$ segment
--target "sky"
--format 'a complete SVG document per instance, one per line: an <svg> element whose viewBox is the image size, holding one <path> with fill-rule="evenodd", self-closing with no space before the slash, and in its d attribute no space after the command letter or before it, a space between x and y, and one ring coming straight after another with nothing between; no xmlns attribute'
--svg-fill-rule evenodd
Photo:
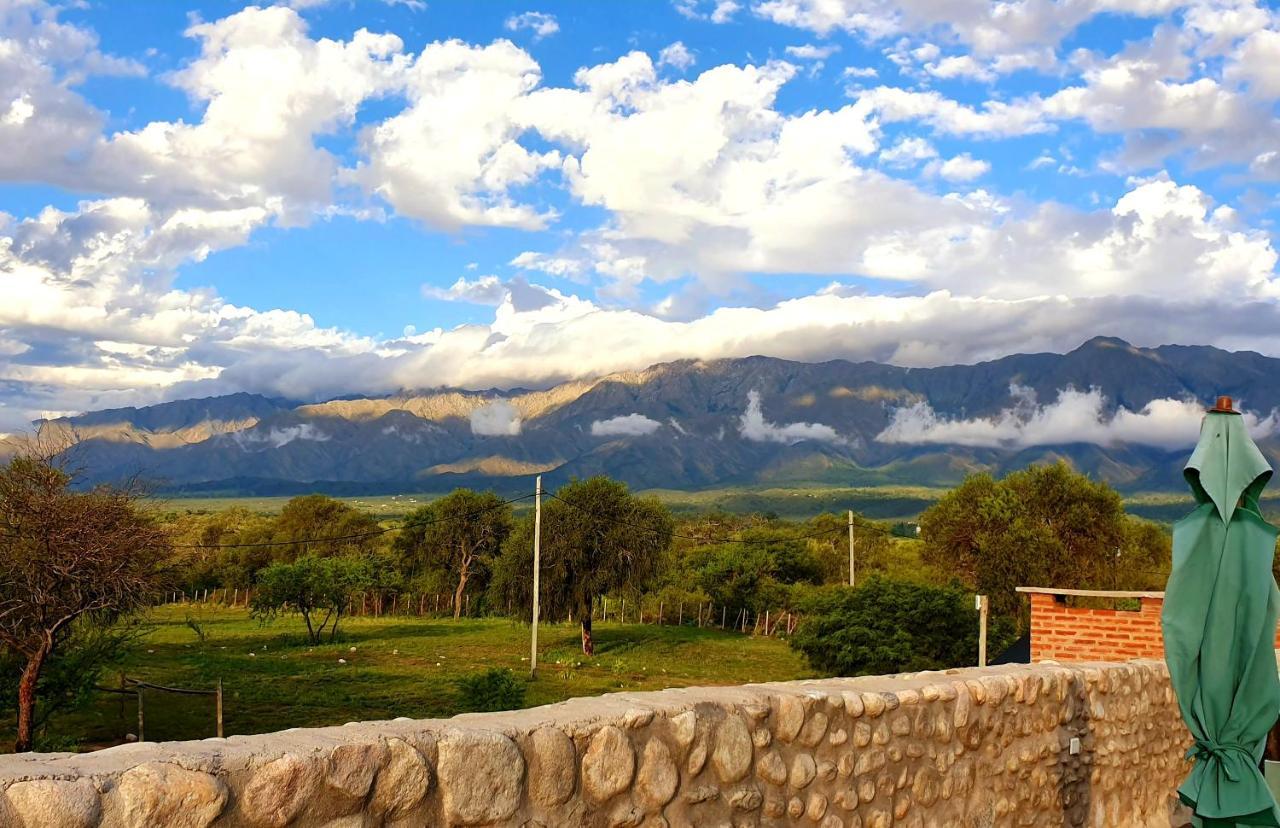
<svg viewBox="0 0 1280 828"><path fill-rule="evenodd" d="M244 391L302 400L437 387L535 387L678 359L768 355L800 360L869 359L916 366L972 362L1017 352L1069 350L1094 335L1120 336L1138 345L1208 344L1280 355L1276 238L1280 196L1280 8L1248 0L653 0L623 3L408 0L295 0L279 4L0 0L0 433L21 430L37 417Z"/></svg>

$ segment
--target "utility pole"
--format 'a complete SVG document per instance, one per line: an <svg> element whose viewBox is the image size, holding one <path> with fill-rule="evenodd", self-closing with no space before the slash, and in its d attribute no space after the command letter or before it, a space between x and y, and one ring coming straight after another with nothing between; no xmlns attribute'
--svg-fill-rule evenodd
<svg viewBox="0 0 1280 828"><path fill-rule="evenodd" d="M537 661L537 649L539 614L540 566L541 487L541 475L536 477L535 490L535 520L533 550L533 599L531 641L530 672L531 678L536 677Z"/></svg>
<svg viewBox="0 0 1280 828"><path fill-rule="evenodd" d="M977 595L975 598L975 607L979 612L979 645L978 666L983 667L987 666L987 635L988 613L988 596L984 595Z"/></svg>
<svg viewBox="0 0 1280 828"><path fill-rule="evenodd" d="M848 510L848 532L849 554L849 587L855 586L855 552L854 529L854 515L853 510Z"/></svg>

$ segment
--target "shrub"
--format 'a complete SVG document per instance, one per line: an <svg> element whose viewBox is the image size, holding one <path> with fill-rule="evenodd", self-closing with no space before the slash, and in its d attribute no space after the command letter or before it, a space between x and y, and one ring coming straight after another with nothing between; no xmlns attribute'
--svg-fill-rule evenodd
<svg viewBox="0 0 1280 828"><path fill-rule="evenodd" d="M487 712L517 709L523 707L526 688L525 682L517 677L508 669L493 668L481 673L475 674L456 680L455 685L459 695L459 709L464 712Z"/></svg>
<svg viewBox="0 0 1280 828"><path fill-rule="evenodd" d="M978 621L971 594L958 585L937 587L873 576L855 588L827 588L813 592L802 611L802 620L790 642L792 647L803 653L815 669L834 675L862 675L951 668L976 664ZM1013 625L1006 619L992 619L988 637L988 653L998 654L1013 641Z"/></svg>

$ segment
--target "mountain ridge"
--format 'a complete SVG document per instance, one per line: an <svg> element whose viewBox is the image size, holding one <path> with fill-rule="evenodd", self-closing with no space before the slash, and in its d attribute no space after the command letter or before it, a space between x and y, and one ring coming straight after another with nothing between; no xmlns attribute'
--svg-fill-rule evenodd
<svg viewBox="0 0 1280 828"><path fill-rule="evenodd" d="M538 389L422 389L379 396L300 402L246 393L95 412L41 422L39 427L75 434L92 482L142 475L175 490L243 486L301 490L313 485L442 490L459 484L500 486L517 476L543 472L549 484L575 476L605 473L640 487L689 488L731 484L823 483L952 485L974 470L998 473L1059 457L1124 489L1181 489L1180 472L1204 404L1223 393L1244 401L1265 455L1280 460L1280 443L1273 434L1280 405L1280 360L1249 351L1231 352L1207 346L1137 347L1115 337L1094 337L1068 353L1017 354L973 364L918 368L842 360L808 363L763 356L710 360L686 359Z"/></svg>

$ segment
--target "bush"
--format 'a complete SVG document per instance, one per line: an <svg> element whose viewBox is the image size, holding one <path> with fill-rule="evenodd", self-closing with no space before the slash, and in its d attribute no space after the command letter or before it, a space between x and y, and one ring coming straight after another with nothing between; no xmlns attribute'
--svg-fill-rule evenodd
<svg viewBox="0 0 1280 828"><path fill-rule="evenodd" d="M937 587L873 576L855 588L829 588L813 591L802 611L802 620L790 642L792 647L804 654L815 669L833 675L864 675L951 668L976 664L978 621L971 594L958 585ZM1012 623L1004 618L991 619L988 635L988 651L992 656L1001 653L1014 639Z"/></svg>
<svg viewBox="0 0 1280 828"><path fill-rule="evenodd" d="M454 681L459 695L459 709L463 712L487 712L517 709L523 707L526 688L525 682L517 677L508 669L491 668L483 673L479 673Z"/></svg>

